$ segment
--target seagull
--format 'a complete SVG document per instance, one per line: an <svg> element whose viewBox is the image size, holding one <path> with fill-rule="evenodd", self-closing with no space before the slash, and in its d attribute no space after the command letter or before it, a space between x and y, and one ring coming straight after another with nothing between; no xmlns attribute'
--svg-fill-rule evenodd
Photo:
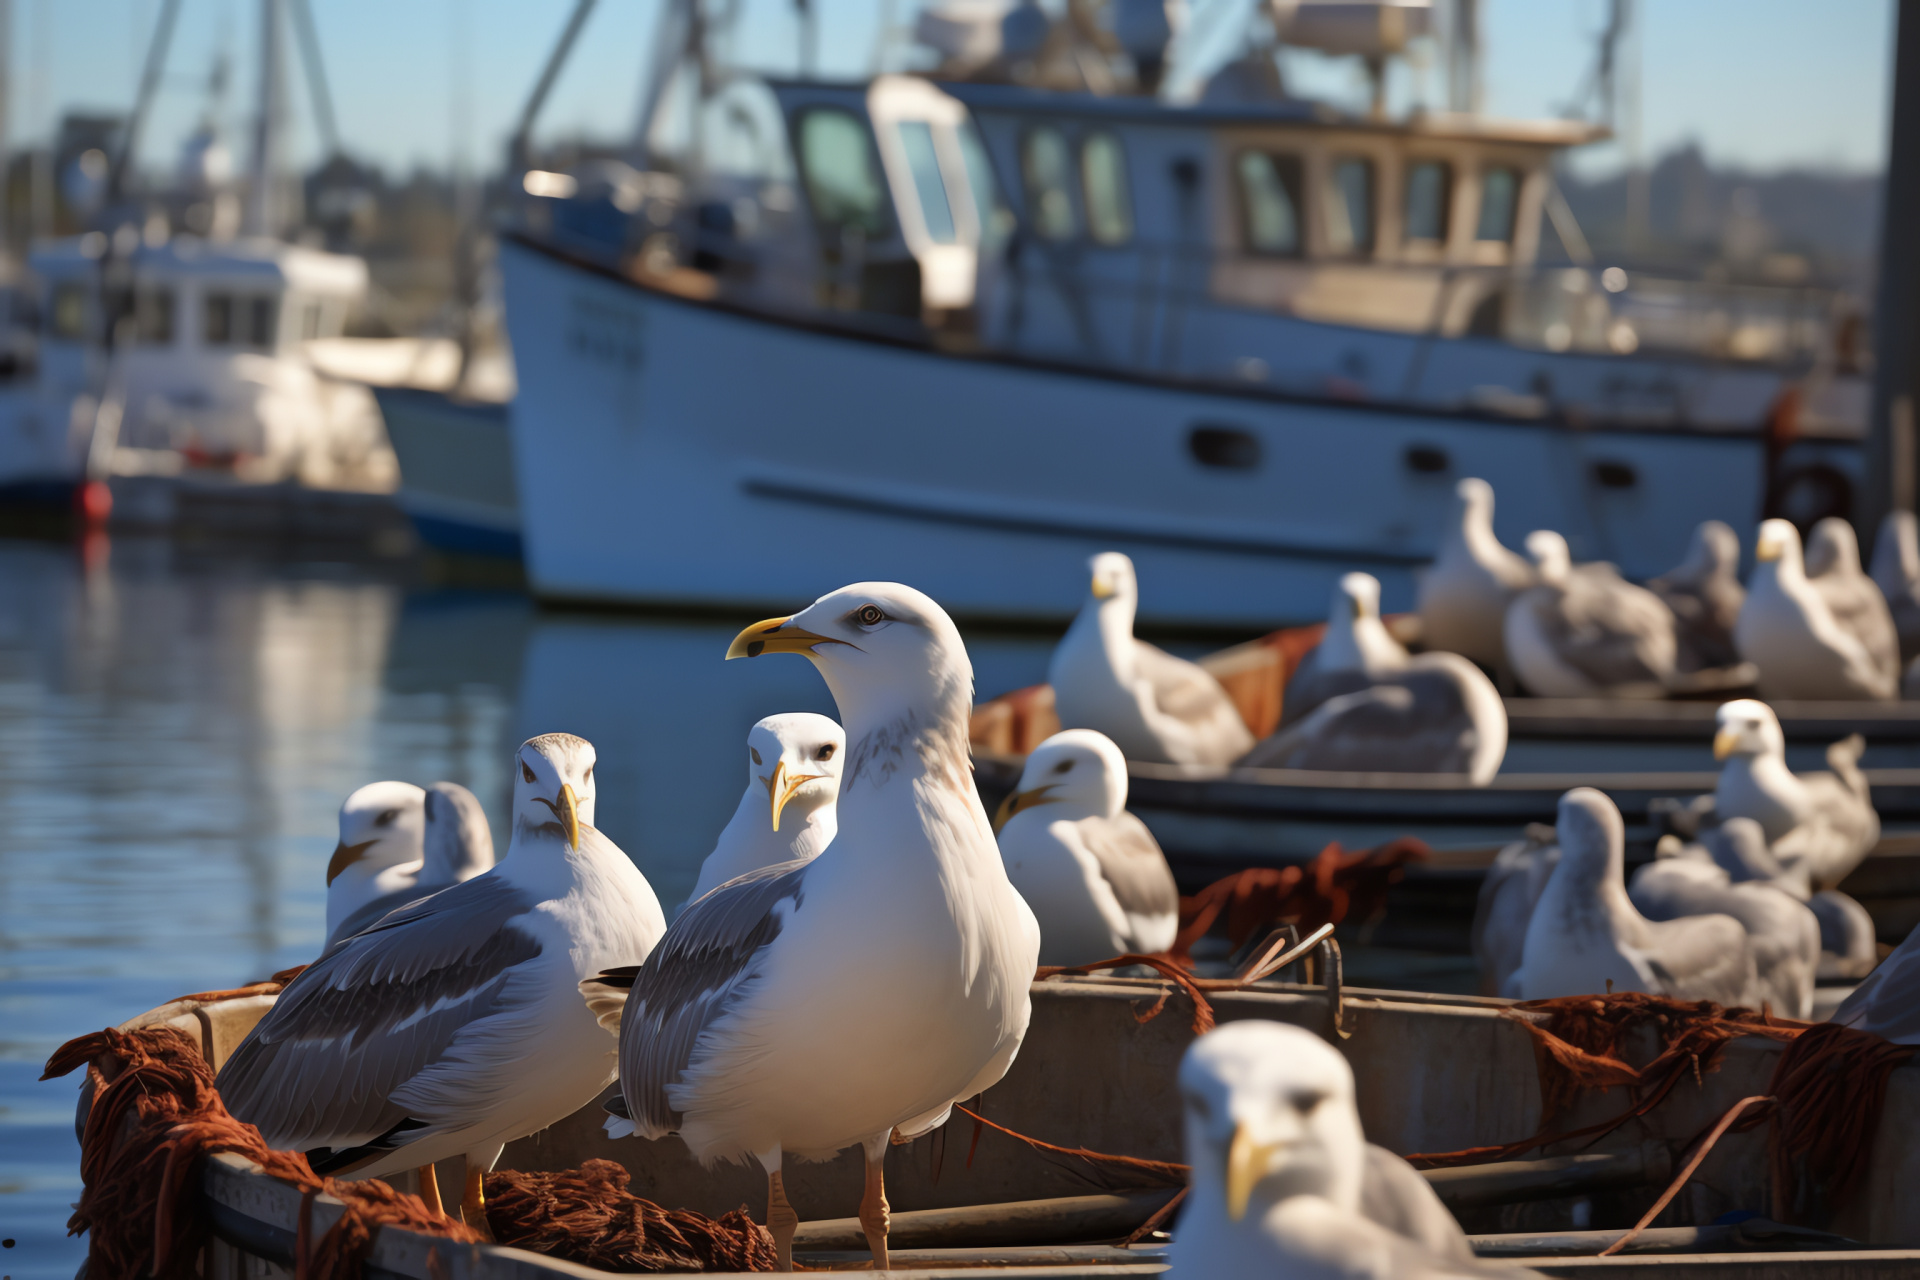
<svg viewBox="0 0 1920 1280"><path fill-rule="evenodd" d="M1814 526L1806 548L1805 568L1808 579L1824 597L1837 623L1859 639L1884 677L1897 686L1901 673L1900 641L1888 600L1879 585L1862 570L1857 537L1850 522L1838 517L1826 517Z"/></svg>
<svg viewBox="0 0 1920 1280"><path fill-rule="evenodd" d="M835 591L794 616L755 623L735 637L728 658L795 652L812 660L836 699L849 744L834 841L816 859L762 868L721 885L681 913L634 980L619 1022L621 1105L637 1134L651 1139L677 1132L702 1162L757 1160L769 1177L769 1222L782 1268L789 1269L797 1217L783 1190L783 1161L825 1159L856 1143L865 1149L866 1183L859 1213L878 1270L888 1265L883 1160L890 1138L911 1139L944 1123L953 1105L1000 1080L1026 1032L1041 935L1033 914L1009 881L970 773L968 735L973 673L961 636L932 599L898 583L861 583Z"/></svg>
<svg viewBox="0 0 1920 1280"><path fill-rule="evenodd" d="M1464 773L1474 785L1485 785L1497 772L1507 745L1508 723L1504 704L1489 678L1470 662L1455 653L1429 652L1411 657L1387 631L1378 614L1379 582L1368 574L1345 574L1336 590L1325 635L1285 691L1280 729L1242 758L1242 765L1327 771Z"/></svg>
<svg viewBox="0 0 1920 1280"><path fill-rule="evenodd" d="M1812 1012L1815 980L1821 957L1821 931L1818 919L1803 901L1766 882L1736 881L1704 845L1679 846L1678 841L1663 841L1663 855L1636 871L1628 891L1631 902L1649 921L1662 922L1717 915L1731 916L1745 928L1756 972L1753 997L1776 1013L1805 1020ZM1743 843L1765 847L1757 822L1735 817L1718 832L1724 844Z"/></svg>
<svg viewBox="0 0 1920 1280"><path fill-rule="evenodd" d="M336 943L292 982L219 1072L216 1086L234 1116L259 1128L270 1146L306 1152L316 1174L372 1177L419 1168L432 1205L438 1205L431 1165L456 1155L467 1157L464 1220L485 1231L482 1179L508 1142L551 1126L593 1100L615 1076L616 1044L577 997L577 983L606 969L642 962L666 929L661 907L646 880L622 851L581 817L593 810L595 749L577 736L554 733L530 739L516 752L512 837L506 855L492 871L437 892Z"/></svg>
<svg viewBox="0 0 1920 1280"><path fill-rule="evenodd" d="M1419 579L1417 606L1422 626L1422 641L1428 649L1454 652L1496 672L1508 669L1501 621L1513 596L1538 582L1536 571L1529 562L1500 543L1493 531L1494 492L1486 480L1469 477L1457 482L1454 520L1445 533L1437 558Z"/></svg>
<svg viewBox="0 0 1920 1280"><path fill-rule="evenodd" d="M1537 530L1525 542L1537 566L1540 584L1518 595L1509 606L1503 623L1507 654L1520 683L1538 697L1662 697L1676 670L1677 646L1674 615L1656 594L1622 580L1612 565L1601 562L1573 566L1565 539L1555 531Z"/></svg>
<svg viewBox="0 0 1920 1280"><path fill-rule="evenodd" d="M1805 903L1818 922L1820 955L1816 971L1816 981L1856 979L1870 972L1879 959L1876 927L1870 914L1853 898L1835 889L1811 891L1806 867L1785 868L1767 844L1763 829L1751 818L1735 817L1699 833L1699 846L1736 884L1749 883L1768 886Z"/></svg>
<svg viewBox="0 0 1920 1280"><path fill-rule="evenodd" d="M1166 858L1146 825L1124 808L1129 787L1125 760L1118 747L1097 731L1071 728L1046 739L1028 756L1017 789L1005 799L997 815L999 848L1010 880L1041 922L1040 964L1072 967L1120 955L1162 952L1172 945L1179 927L1179 894Z"/></svg>
<svg viewBox="0 0 1920 1280"><path fill-rule="evenodd" d="M1920 1045L1920 929L1915 930L1865 977L1832 1015L1831 1021L1880 1036L1893 1044Z"/></svg>
<svg viewBox="0 0 1920 1280"><path fill-rule="evenodd" d="M748 732L748 783L734 814L702 864L689 904L734 877L770 865L812 859L828 846L836 833L836 807L846 740L840 726L828 717L812 713L787 713L765 717Z"/></svg>
<svg viewBox="0 0 1920 1280"><path fill-rule="evenodd" d="M1234 1280L1267 1276L1358 1280L1487 1275L1497 1270L1476 1260L1460 1227L1425 1180L1401 1158L1365 1140L1356 1107L1353 1071L1339 1052L1300 1027L1245 1019L1200 1036L1188 1049L1178 1069L1190 1189L1169 1254L1169 1280ZM1523 1278L1535 1273L1502 1267L1497 1274Z"/></svg>
<svg viewBox="0 0 1920 1280"><path fill-rule="evenodd" d="M1132 561L1123 554L1108 551L1091 559L1091 594L1051 657L1049 677L1062 727L1096 729L1115 741L1128 759L1160 763L1225 766L1235 761L1253 746L1254 738L1221 684L1204 669L1132 637L1139 593Z"/></svg>
<svg viewBox="0 0 1920 1280"><path fill-rule="evenodd" d="M1897 696L1897 673L1884 670L1868 644L1837 619L1826 595L1806 576L1798 532L1788 520L1768 519L1760 525L1753 576L1735 628L1735 640L1743 657L1759 666L1759 688L1763 697L1844 700L1891 699Z"/></svg>
<svg viewBox="0 0 1920 1280"><path fill-rule="evenodd" d="M1689 672L1737 666L1741 659L1732 634L1746 595L1738 576L1740 557L1739 537L1728 524L1710 519L1697 526L1686 559L1666 574L1649 582L1648 586L1669 608L1677 621L1678 669Z"/></svg>
<svg viewBox="0 0 1920 1280"><path fill-rule="evenodd" d="M1870 574L1887 601L1898 635L1902 664L1911 664L1920 654L1920 524L1912 511L1896 510L1888 514L1878 531Z"/></svg>
<svg viewBox="0 0 1920 1280"><path fill-rule="evenodd" d="M425 822L422 857L412 882L367 902L342 921L327 937L328 948L341 938L361 931L390 911L490 870L495 864L494 844L483 807L473 793L459 783L437 782L425 789ZM397 880L406 867L392 868L384 877ZM583 818L591 825L591 811Z"/></svg>
<svg viewBox="0 0 1920 1280"><path fill-rule="evenodd" d="M1481 884L1471 934L1472 949L1480 971L1482 995L1519 998L1516 975L1521 967L1528 928L1536 906L1561 856L1554 827L1529 823L1523 838L1502 847Z"/></svg>
<svg viewBox="0 0 1920 1280"><path fill-rule="evenodd" d="M423 854L425 791L416 785L396 780L370 783L353 792L342 805L338 816L339 838L326 872L327 899L326 922L329 940L336 936L342 924L371 903L408 890L417 879Z"/></svg>
<svg viewBox="0 0 1920 1280"><path fill-rule="evenodd" d="M1577 787L1561 797L1557 833L1561 856L1529 921L1522 964L1516 975L1520 998L1529 1000L1612 991L1638 991L1684 999L1708 999L1727 1006L1752 1005L1756 982L1755 961L1744 926L1730 915L1712 914L1665 922L1648 921L1629 899L1623 879L1624 825L1617 807L1601 791Z"/></svg>
<svg viewBox="0 0 1920 1280"><path fill-rule="evenodd" d="M1772 854L1786 871L1804 874L1810 888L1832 888L1860 863L1879 840L1880 824L1866 779L1857 766L1865 741L1855 734L1827 748L1830 773L1793 774L1786 764L1784 736L1773 710L1760 700L1742 699L1723 704L1716 712L1715 758L1724 762L1715 793L1715 808L1722 820L1744 816L1759 822Z"/></svg>

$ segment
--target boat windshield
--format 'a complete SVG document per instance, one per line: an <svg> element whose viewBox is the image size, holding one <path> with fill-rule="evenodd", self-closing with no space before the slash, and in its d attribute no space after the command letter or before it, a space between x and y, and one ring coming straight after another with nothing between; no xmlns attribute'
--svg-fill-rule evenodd
<svg viewBox="0 0 1920 1280"><path fill-rule="evenodd" d="M805 113L800 122L800 150L807 188L816 216L823 226L862 232L870 239L880 237L887 230L886 193L873 153L866 124L850 112L836 108L815 108Z"/></svg>
<svg viewBox="0 0 1920 1280"><path fill-rule="evenodd" d="M931 126L923 121L902 121L896 126L928 235L935 243L953 244L957 238L953 213L941 173Z"/></svg>

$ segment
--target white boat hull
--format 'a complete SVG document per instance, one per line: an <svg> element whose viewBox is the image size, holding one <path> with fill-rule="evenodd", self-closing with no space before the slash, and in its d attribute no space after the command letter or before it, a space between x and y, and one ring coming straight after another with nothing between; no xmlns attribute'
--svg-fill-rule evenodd
<svg viewBox="0 0 1920 1280"><path fill-rule="evenodd" d="M523 242L502 249L508 321L520 379L512 424L529 580L548 599L706 606L795 605L852 580L887 579L913 583L962 616L1062 619L1080 603L1089 555L1111 547L1131 554L1140 572L1143 618L1164 623L1251 627L1320 616L1336 577L1359 568L1381 577L1388 609L1411 603L1414 569L1433 555L1459 476L1484 476L1498 492L1497 530L1512 545L1536 527L1561 529L1579 559L1612 559L1631 577L1653 576L1679 561L1697 522L1717 517L1744 531L1759 518L1766 475L1762 432L1591 427L1300 398L954 353L691 302ZM1202 464L1191 433L1216 430L1239 467ZM1628 486L1600 484L1600 463L1628 469Z"/></svg>

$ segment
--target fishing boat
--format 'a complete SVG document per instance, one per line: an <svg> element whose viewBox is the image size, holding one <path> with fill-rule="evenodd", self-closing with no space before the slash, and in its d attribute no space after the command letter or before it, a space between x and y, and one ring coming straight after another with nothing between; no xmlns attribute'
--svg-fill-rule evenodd
<svg viewBox="0 0 1920 1280"><path fill-rule="evenodd" d="M1178 1060L1195 1033L1191 996L1158 979L1060 976L1036 982L1027 1042L1005 1079L968 1106L943 1131L889 1151L887 1173L898 1261L917 1270L966 1265L992 1274L1117 1275L1160 1270L1164 1238L1116 1247L1171 1199L1168 1175L1073 1153L1077 1149L1160 1162L1180 1159L1180 1104L1172 1084ZM1674 1202L1679 1225L1655 1228L1615 1258L1591 1257L1622 1234L1670 1183L1688 1146L1738 1099L1764 1093L1784 1046L1779 1040L1748 1035L1726 1042L1713 1071L1682 1076L1660 1104L1598 1140L1562 1142L1520 1159L1428 1169L1424 1176L1460 1219L1481 1255L1521 1259L1548 1276L1619 1270L1656 1277L1813 1277L1893 1274L1920 1261L1920 1170L1908 1135L1920 1121L1920 1067L1892 1069L1865 1178L1822 1232L1759 1220L1687 1227L1772 1203L1765 1131L1729 1134L1708 1152ZM1355 1065L1361 1117L1369 1139L1403 1154L1451 1151L1527 1138L1542 1122L1534 1037L1504 1001L1342 988L1330 964L1323 984L1265 981L1206 993L1215 1018L1289 1021L1332 1038ZM632 1192L663 1206L718 1214L761 1202L764 1178L745 1167L701 1168L678 1140L607 1139L597 1102L544 1133L509 1145L500 1167L532 1172L612 1159L630 1171ZM210 1158L200 1187L230 1265L292 1264L302 1193L235 1156ZM858 1265L861 1240L853 1216L862 1180L856 1158L790 1167L787 1189L805 1218L797 1249L812 1265ZM438 1242L390 1228L375 1242L374 1266L406 1276L582 1273L516 1250ZM272 995L206 1003L175 1002L125 1025L178 1027L218 1063L272 1004ZM1568 1129L1618 1116L1630 1101L1617 1090L1587 1093L1557 1122ZM1650 1027L1642 1026L1624 1048L1626 1061L1646 1065L1660 1051ZM315 1202L311 1238L318 1238L341 1210L324 1195ZM443 1187L462 1174L454 1160L438 1171Z"/></svg>
<svg viewBox="0 0 1920 1280"><path fill-rule="evenodd" d="M511 411L531 585L547 599L704 605L791 602L853 577L911 580L961 617L1059 620L1076 603L1088 555L1117 547L1137 563L1147 622L1253 629L1318 615L1336 577L1359 568L1379 576L1390 605L1411 600L1413 568L1432 558L1460 476L1492 481L1502 536L1561 528L1579 559L1609 559L1634 578L1670 568L1703 518L1746 527L1763 511L1843 512L1860 474L1865 385L1833 352L1835 300L1645 279L1591 261L1552 182L1554 157L1606 133L1578 120L1506 122L1434 110L1393 119L1275 95L1215 93L1181 105L1146 92L1064 90L1008 53L974 76L951 63L939 78L885 74L855 85L715 72L704 40L717 19L685 0L663 22L650 102L697 82L706 96L675 106L679 137L650 108L620 181L529 169L525 216L500 253L520 391ZM1548 224L1587 261L1544 266ZM1365 4L1384 32L1416 5ZM808 555L768 555L805 528ZM1059 19L1049 51L1078 39ZM1277 33L1311 45L1312 23Z"/></svg>
<svg viewBox="0 0 1920 1280"><path fill-rule="evenodd" d="M397 497L423 544L449 554L517 560L522 552L518 499L515 486L507 407L503 401L457 397L435 389L392 385L373 388L402 474Z"/></svg>

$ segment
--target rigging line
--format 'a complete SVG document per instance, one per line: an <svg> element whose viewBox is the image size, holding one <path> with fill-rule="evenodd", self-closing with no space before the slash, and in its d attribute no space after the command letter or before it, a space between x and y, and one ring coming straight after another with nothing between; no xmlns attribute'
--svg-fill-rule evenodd
<svg viewBox="0 0 1920 1280"><path fill-rule="evenodd" d="M559 73L570 56L571 49L595 6L597 0L576 0L576 4L523 109L512 137L511 151L514 167L524 169L527 163L527 154L532 128L550 93Z"/></svg>
<svg viewBox="0 0 1920 1280"><path fill-rule="evenodd" d="M129 166L136 147L140 129L146 118L158 87L175 23L181 6L180 0L165 0L144 65L136 102L110 169L106 200L110 207L121 193Z"/></svg>
<svg viewBox="0 0 1920 1280"><path fill-rule="evenodd" d="M341 153L337 124L315 24L309 0L290 0L296 27L296 41L301 51L303 68L316 119L328 158Z"/></svg>

